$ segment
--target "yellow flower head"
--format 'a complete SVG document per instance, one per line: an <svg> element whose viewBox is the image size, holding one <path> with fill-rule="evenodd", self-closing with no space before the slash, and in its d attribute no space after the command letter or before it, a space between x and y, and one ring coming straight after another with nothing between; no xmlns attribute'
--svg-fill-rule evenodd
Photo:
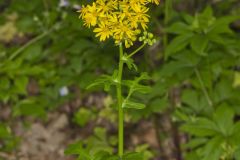
<svg viewBox="0 0 240 160"><path fill-rule="evenodd" d="M96 33L96 37L100 37L100 41L104 41L111 37L114 39L116 44L124 43L127 48L133 45L133 42L136 41L139 34L147 29L147 25L149 22L149 17L148 13L149 8L146 5L150 3L159 4L160 0L97 0L90 5L83 6L80 11L80 18L82 18L85 26L90 27L94 27L93 33L94 32Z"/></svg>

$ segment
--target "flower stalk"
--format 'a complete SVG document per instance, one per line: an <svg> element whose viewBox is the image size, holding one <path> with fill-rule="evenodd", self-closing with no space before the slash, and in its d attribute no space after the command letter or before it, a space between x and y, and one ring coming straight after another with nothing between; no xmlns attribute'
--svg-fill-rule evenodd
<svg viewBox="0 0 240 160"><path fill-rule="evenodd" d="M124 116L124 112L122 106L122 88L121 84L122 80L122 75L123 67L124 63L122 59L123 55L123 48L122 43L120 43L119 48L119 63L118 74L117 81L118 79L117 91L118 109L118 153L119 157L122 157L124 152L123 145L124 147Z"/></svg>

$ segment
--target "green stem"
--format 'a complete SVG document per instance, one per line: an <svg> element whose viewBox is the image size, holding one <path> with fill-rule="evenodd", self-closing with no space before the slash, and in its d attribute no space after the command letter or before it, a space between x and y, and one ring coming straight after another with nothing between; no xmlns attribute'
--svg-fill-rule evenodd
<svg viewBox="0 0 240 160"><path fill-rule="evenodd" d="M213 104L211 99L210 98L210 97L206 89L200 74L197 68L194 69L194 70L198 80L201 86L204 96L205 96L208 103L211 108Z"/></svg>
<svg viewBox="0 0 240 160"><path fill-rule="evenodd" d="M18 49L13 53L12 54L9 58L8 60L10 60L10 61L14 59L23 51L30 46L43 38L49 34L56 29L57 26L59 26L59 23L56 24L50 29L46 31L34 38L24 45Z"/></svg>
<svg viewBox="0 0 240 160"><path fill-rule="evenodd" d="M23 51L30 46L44 37L49 33L47 32L45 32L40 35L31 40L27 43L14 52L10 57L9 60L12 60L16 57Z"/></svg>
<svg viewBox="0 0 240 160"><path fill-rule="evenodd" d="M143 48L146 44L147 43L143 43L141 46L127 56L129 59L131 57Z"/></svg>
<svg viewBox="0 0 240 160"><path fill-rule="evenodd" d="M169 22L170 18L171 11L172 7L172 0L166 0L165 3L165 7L164 13L165 15L164 20L164 24L165 30ZM167 31L165 31L163 39L163 45L165 50L168 44L168 34L165 32Z"/></svg>
<svg viewBox="0 0 240 160"><path fill-rule="evenodd" d="M124 141L124 112L122 106L122 88L121 84L122 80L123 62L122 58L123 56L123 47L121 43L119 46L119 60L118 77L117 93L118 105L118 153L119 157L122 157L123 155L124 149L123 151Z"/></svg>

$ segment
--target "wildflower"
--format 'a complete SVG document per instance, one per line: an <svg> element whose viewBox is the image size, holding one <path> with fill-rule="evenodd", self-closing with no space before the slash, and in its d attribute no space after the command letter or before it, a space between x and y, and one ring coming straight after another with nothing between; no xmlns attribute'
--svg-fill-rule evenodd
<svg viewBox="0 0 240 160"><path fill-rule="evenodd" d="M114 39L116 44L124 43L127 48L133 45L133 42L137 40L138 36L141 32L146 31L150 16L148 14L149 9L146 4L152 3L159 4L160 0L97 0L90 5L83 6L80 11L80 18L82 18L85 26L90 27L94 27L93 32L96 32L96 37L100 37L100 41L104 41L110 38Z"/></svg>
<svg viewBox="0 0 240 160"><path fill-rule="evenodd" d="M95 28L93 32L94 32L98 33L96 35L97 37L100 36L100 41L104 41L112 35L112 33L110 29L106 24L102 23L97 27L99 28Z"/></svg>

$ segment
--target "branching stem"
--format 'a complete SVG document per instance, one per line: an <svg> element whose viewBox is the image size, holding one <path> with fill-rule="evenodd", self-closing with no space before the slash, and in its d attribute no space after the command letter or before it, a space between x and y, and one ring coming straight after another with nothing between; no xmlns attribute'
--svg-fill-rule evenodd
<svg viewBox="0 0 240 160"><path fill-rule="evenodd" d="M130 58L131 57L143 48L146 44L147 43L143 43L141 46L127 56L127 58Z"/></svg>

